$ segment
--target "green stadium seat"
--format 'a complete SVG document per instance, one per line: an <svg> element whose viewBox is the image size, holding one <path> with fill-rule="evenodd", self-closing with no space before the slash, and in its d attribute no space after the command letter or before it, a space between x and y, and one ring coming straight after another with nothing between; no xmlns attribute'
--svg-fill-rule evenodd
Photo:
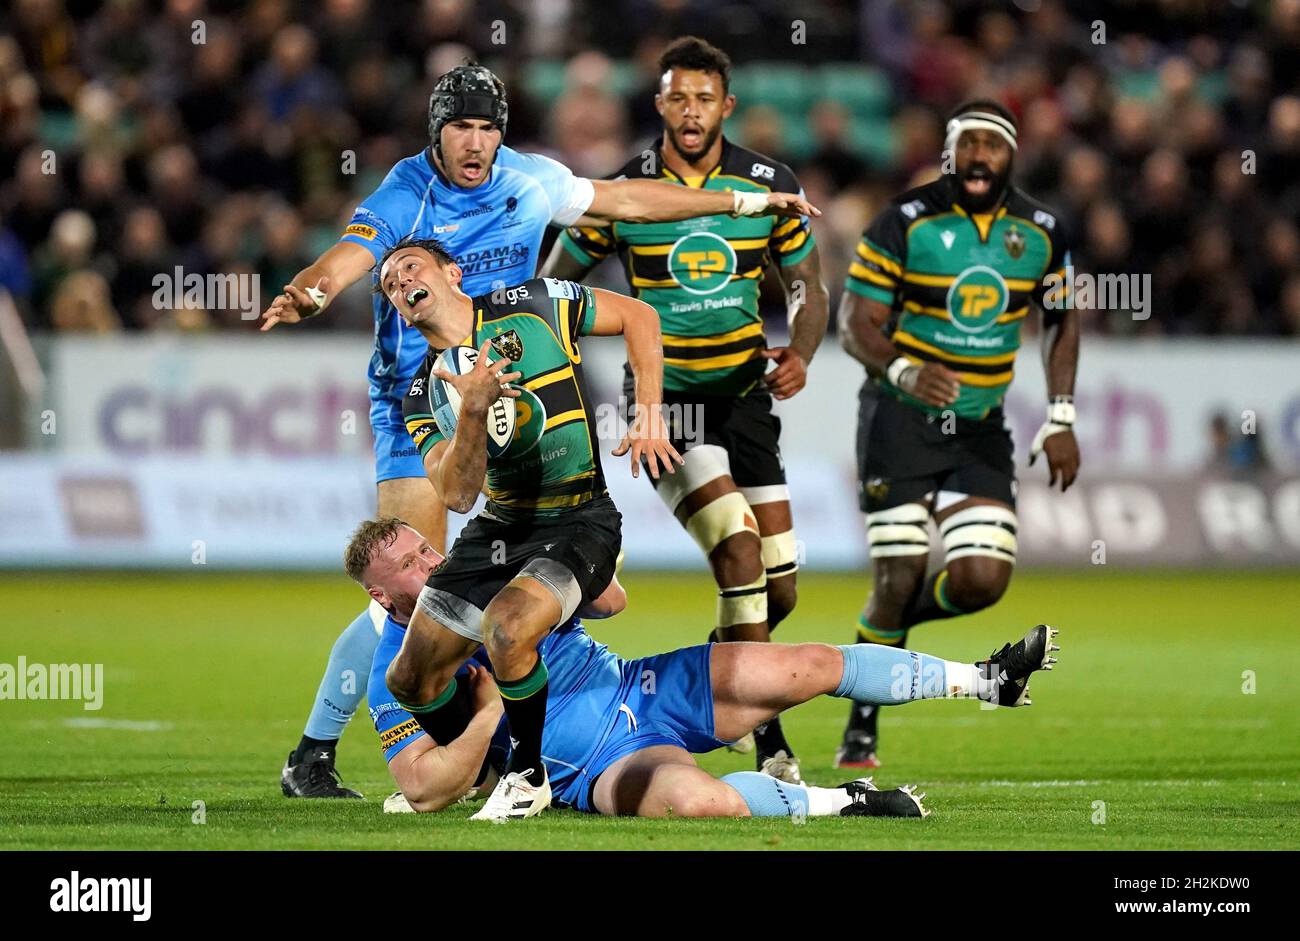
<svg viewBox="0 0 1300 941"><path fill-rule="evenodd" d="M816 73L816 98L835 100L859 118L868 119L888 115L892 110L892 90L886 75L876 68L849 63L832 63L820 67Z"/></svg>
<svg viewBox="0 0 1300 941"><path fill-rule="evenodd" d="M524 70L523 77L528 94L537 101L548 105L561 95L564 90L566 81L566 63L563 61L540 59L528 63Z"/></svg>
<svg viewBox="0 0 1300 941"><path fill-rule="evenodd" d="M1159 97L1160 91L1160 84L1158 72L1151 69L1146 70L1122 70L1113 76L1112 83L1116 91L1116 98L1133 98L1144 101L1152 101Z"/></svg>
<svg viewBox="0 0 1300 941"><path fill-rule="evenodd" d="M808 70L801 66L778 62L756 62L736 69L733 75L732 89L743 105L766 104L786 113L798 113L803 111L813 97L814 89Z"/></svg>
<svg viewBox="0 0 1300 941"><path fill-rule="evenodd" d="M857 119L852 122L848 136L852 149L859 154L873 166L879 168L892 167L895 161L899 144L891 122L882 117L872 120Z"/></svg>
<svg viewBox="0 0 1300 941"><path fill-rule="evenodd" d="M39 138L57 153L68 152L76 149L78 142L78 129L76 116L72 112L62 111L43 110L41 114Z"/></svg>

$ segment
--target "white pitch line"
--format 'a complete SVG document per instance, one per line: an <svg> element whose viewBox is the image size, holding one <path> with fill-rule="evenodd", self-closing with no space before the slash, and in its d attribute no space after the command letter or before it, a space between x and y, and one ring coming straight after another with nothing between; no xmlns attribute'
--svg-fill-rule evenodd
<svg viewBox="0 0 1300 941"><path fill-rule="evenodd" d="M61 721L65 727L80 729L105 729L144 732L154 732L171 730L174 726L172 722L157 720L132 720L85 718L69 718Z"/></svg>

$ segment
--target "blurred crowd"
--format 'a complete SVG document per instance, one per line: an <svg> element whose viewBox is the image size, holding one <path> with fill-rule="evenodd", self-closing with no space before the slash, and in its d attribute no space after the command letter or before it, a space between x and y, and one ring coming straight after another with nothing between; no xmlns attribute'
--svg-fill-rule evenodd
<svg viewBox="0 0 1300 941"><path fill-rule="evenodd" d="M604 176L656 135L654 59L669 38L691 32L723 46L736 62L738 107L727 134L790 164L825 215L816 225L827 282L837 298L859 232L892 195L937 173L946 111L965 98L990 95L1007 103L1021 123L1015 178L1029 193L1058 207L1074 234L1079 270L1151 276L1150 318L1137 319L1127 310L1087 311L1087 328L1110 333L1300 335L1300 0L1119 2L960 2L812 0L344 0L223 2L199 0L8 0L0 19L0 282L37 330L252 329L236 310L175 309L154 301L156 275L173 271L260 274L264 301L337 237L354 207L399 159L425 146L427 97L434 77L470 57L496 68L510 88L509 144L550 153L583 175ZM370 299L360 287L304 329L369 329Z"/></svg>

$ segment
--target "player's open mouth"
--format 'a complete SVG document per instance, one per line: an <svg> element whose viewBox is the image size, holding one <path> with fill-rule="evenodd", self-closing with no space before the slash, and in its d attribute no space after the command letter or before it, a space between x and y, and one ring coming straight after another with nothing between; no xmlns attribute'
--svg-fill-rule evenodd
<svg viewBox="0 0 1300 941"><path fill-rule="evenodd" d="M414 309L419 302L428 296L428 291L424 288L414 288L407 292L405 299L409 308Z"/></svg>
<svg viewBox="0 0 1300 941"><path fill-rule="evenodd" d="M697 128L690 127L683 129L680 133L680 137L682 144L689 148L697 147L703 141L703 132Z"/></svg>
<svg viewBox="0 0 1300 941"><path fill-rule="evenodd" d="M993 180L991 172L983 166L976 166L967 171L963 180L963 185L967 193L974 195L985 195L991 190Z"/></svg>
<svg viewBox="0 0 1300 941"><path fill-rule="evenodd" d="M465 177L470 180L477 180L481 178L483 174L483 169L482 164L478 161L467 161L462 166L462 172Z"/></svg>

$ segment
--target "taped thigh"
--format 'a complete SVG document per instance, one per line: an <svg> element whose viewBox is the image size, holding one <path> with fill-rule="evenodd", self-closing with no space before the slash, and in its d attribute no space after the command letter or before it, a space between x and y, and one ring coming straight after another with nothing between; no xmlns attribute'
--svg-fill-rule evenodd
<svg viewBox="0 0 1300 941"><path fill-rule="evenodd" d="M751 507L739 491L730 491L720 495L688 517L685 523L687 531L706 555L728 538L737 534L747 532L760 535Z"/></svg>
<svg viewBox="0 0 1300 941"><path fill-rule="evenodd" d="M769 503L786 502L790 501L789 489L787 484L768 485L738 488L748 503L753 506Z"/></svg>
<svg viewBox="0 0 1300 941"><path fill-rule="evenodd" d="M870 555L873 559L890 557L928 555L930 538L928 529L929 511L925 505L917 503L906 503L888 509L867 513L865 517Z"/></svg>
<svg viewBox="0 0 1300 941"><path fill-rule="evenodd" d="M573 572L566 566L551 558L539 557L533 559L524 566L516 577L528 577L537 581L554 597L561 608L561 614L556 623L562 624L570 620L582 601L582 588Z"/></svg>
<svg viewBox="0 0 1300 941"><path fill-rule="evenodd" d="M982 556L998 559L1014 565L1017 551L1017 519L1015 513L1007 507L990 505L975 505L955 513L940 524L945 551L945 562L969 556Z"/></svg>
<svg viewBox="0 0 1300 941"><path fill-rule="evenodd" d="M762 536L762 560L768 579L777 578L793 574L798 570L798 546L793 529L785 532Z"/></svg>
<svg viewBox="0 0 1300 941"><path fill-rule="evenodd" d="M761 536L763 565L769 578L779 577L797 572L797 542L792 529L783 532L770 534ZM788 484L776 484L741 488L740 491L751 508L769 503L789 503L790 499Z"/></svg>
<svg viewBox="0 0 1300 941"><path fill-rule="evenodd" d="M453 632L467 639L481 643L483 639L481 628L483 611L471 602L442 590L425 585L418 597L417 606L427 615Z"/></svg>
<svg viewBox="0 0 1300 941"><path fill-rule="evenodd" d="M720 477L727 476L731 473L729 455L723 447L716 445L701 445L687 451L684 456L684 463L671 474L661 474L656 491L669 510L674 512L687 495Z"/></svg>

